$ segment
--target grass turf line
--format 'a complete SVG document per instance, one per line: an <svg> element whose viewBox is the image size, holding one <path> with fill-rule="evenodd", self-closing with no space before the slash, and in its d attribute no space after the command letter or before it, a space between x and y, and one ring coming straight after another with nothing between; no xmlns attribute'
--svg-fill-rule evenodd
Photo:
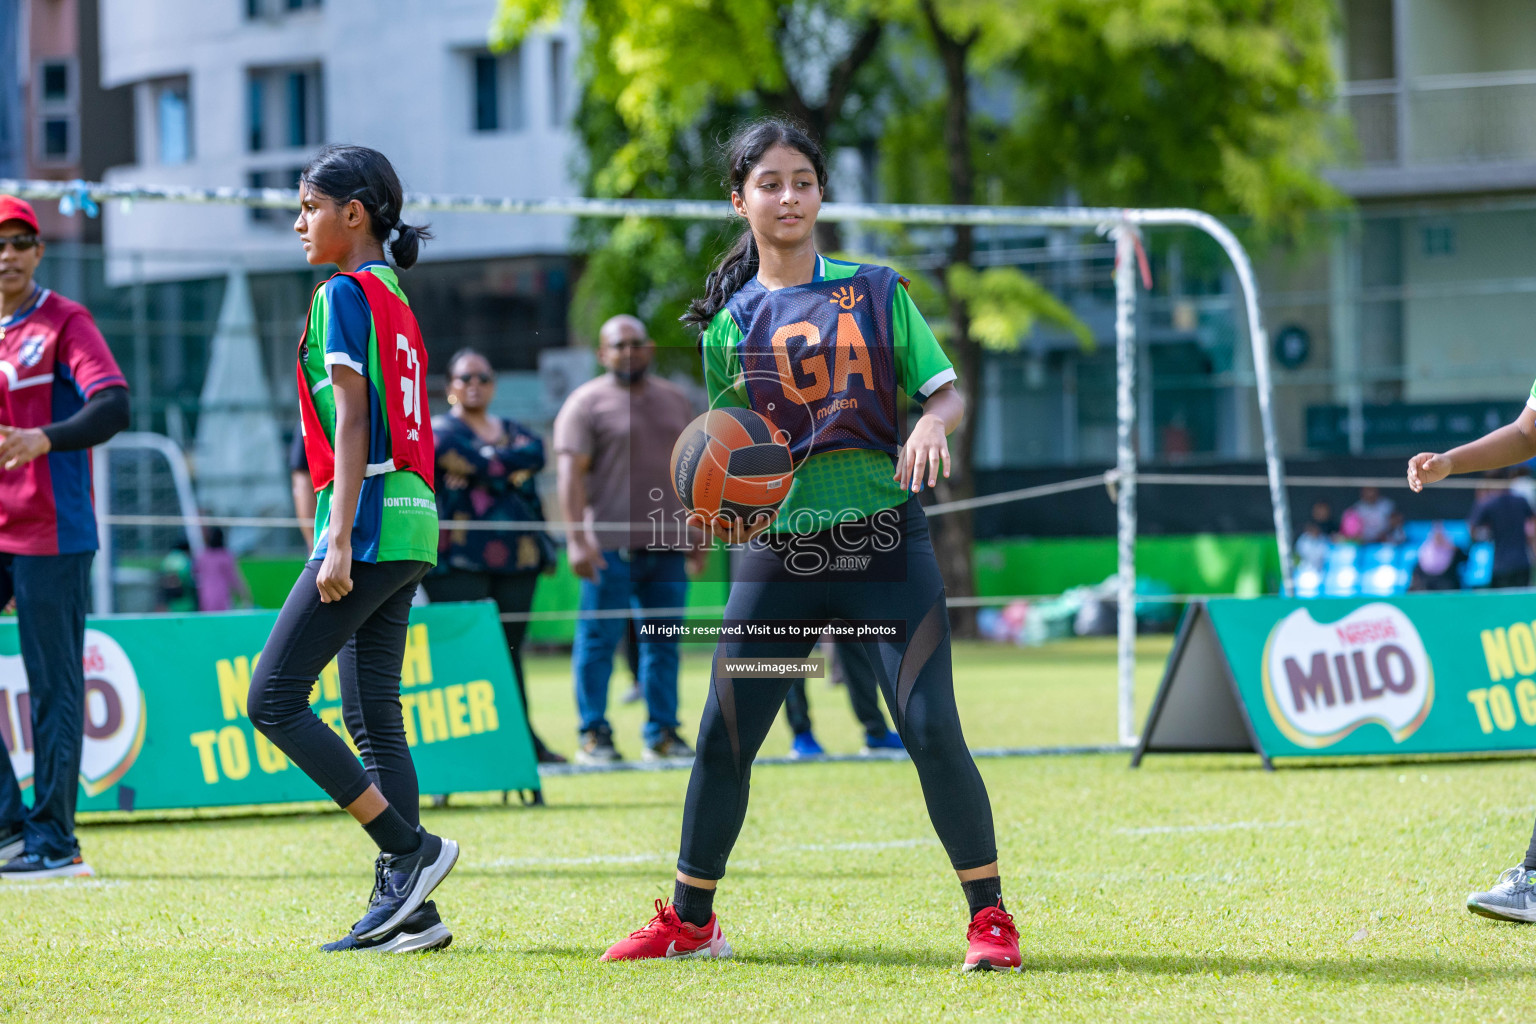
<svg viewBox="0 0 1536 1024"><path fill-rule="evenodd" d="M1123 755L982 761L994 804L1008 901L1024 933L1025 974L959 977L965 917L958 887L929 828L913 769L905 762L768 767L755 773L752 809L716 906L739 959L728 963L598 964L598 952L648 917L650 899L668 894L686 773L640 773L549 779L549 808L508 810L479 798L423 814L428 826L461 840L464 860L436 897L456 940L448 952L420 957L321 956L313 945L340 934L363 910L373 849L340 813L86 827L82 838L100 881L0 888L7 935L0 951L0 1019L533 1020L1180 1020L1360 1019L1469 1020L1524 1016L1536 993L1531 967L1536 931L1472 917L1461 900L1518 857L1530 822L1521 762L1445 763L1263 773L1253 757L1156 757L1133 773ZM1112 648L1087 643L1034 652L962 650L962 690L986 683L990 706L964 695L973 745L1001 741L976 734L1025 707L1027 727L1058 731L1066 721L1112 730ZM812 684L817 720L851 718ZM1039 742L1091 742L1102 737L1080 733Z"/></svg>

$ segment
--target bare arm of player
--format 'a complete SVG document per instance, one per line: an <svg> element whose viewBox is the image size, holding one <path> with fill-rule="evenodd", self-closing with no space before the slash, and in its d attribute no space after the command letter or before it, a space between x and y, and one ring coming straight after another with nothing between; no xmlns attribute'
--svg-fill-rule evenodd
<svg viewBox="0 0 1536 1024"><path fill-rule="evenodd" d="M296 517L301 520L300 530L304 538L307 550L312 552L314 547L313 521L316 510L317 502L313 486L312 477L307 470L294 470L291 474L291 488Z"/></svg>
<svg viewBox="0 0 1536 1024"><path fill-rule="evenodd" d="M905 444L899 452L894 479L913 492L921 490L925 473L928 487L936 486L940 473L947 479L950 475L950 457L946 436L959 426L965 411L964 399L951 382L941 386L923 403L924 413L914 426Z"/></svg>
<svg viewBox="0 0 1536 1024"><path fill-rule="evenodd" d="M590 456L573 452L559 452L557 456L557 494L566 528L568 561L572 570L578 577L595 582L599 573L607 564L598 547L589 537L583 524L588 503L586 478L591 466Z"/></svg>
<svg viewBox="0 0 1536 1024"><path fill-rule="evenodd" d="M366 468L369 433L368 381L351 367L338 363L330 367L336 410L336 421L334 442L335 470L327 539L328 549L316 580L323 604L338 601L352 591L351 566L352 560L351 537L357 505Z"/></svg>
<svg viewBox="0 0 1536 1024"><path fill-rule="evenodd" d="M1500 427L1478 439L1444 453L1420 453L1408 461L1407 474L1409 486L1415 492L1421 492L1425 485L1435 483L1453 474L1476 473L1517 464L1536 456L1536 411L1527 406L1513 423Z"/></svg>

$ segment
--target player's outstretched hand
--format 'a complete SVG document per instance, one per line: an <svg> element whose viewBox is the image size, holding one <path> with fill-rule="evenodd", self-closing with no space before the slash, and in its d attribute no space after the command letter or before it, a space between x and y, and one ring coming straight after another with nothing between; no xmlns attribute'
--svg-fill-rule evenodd
<svg viewBox="0 0 1536 1024"><path fill-rule="evenodd" d="M936 415L926 414L919 419L905 444L899 451L894 479L905 489L915 492L921 490L926 475L926 485L931 488L936 486L940 472L946 480L950 475L950 459L944 421Z"/></svg>
<svg viewBox="0 0 1536 1024"><path fill-rule="evenodd" d="M689 525L704 532L706 544L718 539L729 545L740 545L748 542L770 527L776 516L776 512L760 511L745 522L737 518L720 516L709 518L697 513L691 513L687 520Z"/></svg>
<svg viewBox="0 0 1536 1024"><path fill-rule="evenodd" d="M1407 470L1407 478L1410 488L1416 493L1421 492L1425 485L1435 483L1446 478L1451 472L1450 460L1444 454L1430 453L1420 453L1409 460Z"/></svg>

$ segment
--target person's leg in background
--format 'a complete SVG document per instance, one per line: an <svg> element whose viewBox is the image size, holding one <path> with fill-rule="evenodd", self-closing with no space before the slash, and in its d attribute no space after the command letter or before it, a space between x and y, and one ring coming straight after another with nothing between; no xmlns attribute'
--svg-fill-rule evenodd
<svg viewBox="0 0 1536 1024"><path fill-rule="evenodd" d="M565 763L567 759L548 748L533 728L522 656L522 651L528 627L527 619L508 620L504 618L502 622L512 668L515 676L536 758L539 763ZM525 573L514 575L497 575L492 578L492 594L502 615L526 615L531 608L538 579L538 574Z"/></svg>
<svg viewBox="0 0 1536 1024"><path fill-rule="evenodd" d="M636 618L626 619L626 629L622 647L622 651L631 679L631 686L620 699L626 704L637 703L645 698L641 682L638 636L636 625Z"/></svg>
<svg viewBox="0 0 1536 1024"><path fill-rule="evenodd" d="M615 651L623 634L627 616L598 617L583 615L577 620L572 659L581 743L575 758L582 763L607 763L621 759L613 744L611 727L606 718L608 695ZM600 570L596 581L581 580L579 607L581 612L613 612L630 609L632 594L630 553L613 550L601 552L606 566Z"/></svg>
<svg viewBox="0 0 1536 1024"><path fill-rule="evenodd" d="M814 735L812 722L809 711L806 680L801 677L789 680L789 687L784 700L785 715L793 734L790 756L795 758L820 756L825 752Z"/></svg>
<svg viewBox="0 0 1536 1024"><path fill-rule="evenodd" d="M643 736L647 758L692 757L695 753L677 733L679 652L677 639L641 636L639 644L640 673L648 714ZM687 579L684 553L675 551L637 551L634 557L634 593L642 610L682 608L687 602ZM681 623L681 616L675 613L653 616L643 611L642 623L664 625Z"/></svg>
<svg viewBox="0 0 1536 1024"><path fill-rule="evenodd" d="M854 713L864 729L864 754L879 750L902 750L903 746L899 735L889 727L880 706L878 694L879 686L871 652L866 645L859 643L830 644L829 667L833 661L840 663L848 697Z"/></svg>
<svg viewBox="0 0 1536 1024"><path fill-rule="evenodd" d="M24 852L23 830L27 811L9 756L0 756L0 865ZM0 610L4 609L14 597L13 569L16 556L9 553L0 553ZM0 739L0 755L8 754L7 746L19 741L19 729L13 726L11 733Z"/></svg>
<svg viewBox="0 0 1536 1024"><path fill-rule="evenodd" d="M3 873L41 877L92 874L80 855L74 829L85 721L83 645L93 552L46 556L14 556L11 567L21 653L29 684L34 761L32 803L23 823L25 853L6 863Z"/></svg>

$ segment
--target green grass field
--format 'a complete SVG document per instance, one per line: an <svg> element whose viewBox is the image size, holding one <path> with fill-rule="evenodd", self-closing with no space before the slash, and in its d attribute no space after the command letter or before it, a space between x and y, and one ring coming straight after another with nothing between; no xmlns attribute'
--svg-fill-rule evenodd
<svg viewBox="0 0 1536 1024"><path fill-rule="evenodd" d="M1533 811L1528 764L1505 760L1262 772L1253 757L1155 757L1133 772L1122 754L981 760L995 808L1007 899L1022 928L1026 971L1017 975L959 976L965 918L958 888L927 823L914 772L906 762L765 766L754 775L753 807L716 906L738 958L720 963L598 964L600 950L649 916L651 899L668 894L686 773L640 772L548 779L548 807L529 810L470 796L423 815L429 827L460 840L464 857L437 897L456 938L449 951L421 956L320 955L314 945L341 934L363 908L373 852L363 833L337 812L87 825L81 835L98 880L0 889L0 1020L745 1020L1479 1020L1528 1018L1536 998L1536 931L1471 917L1461 904L1467 890L1487 883L1523 849ZM973 747L1113 740L1113 644L1077 641L1033 652L963 646L958 659L962 707ZM566 752L573 744L567 667L543 658L532 669L536 722ZM841 695L812 683L812 708L829 749L854 750L858 733ZM1167 640L1143 644L1143 706L1167 649ZM697 716L704 661L688 658L684 718ZM621 750L638 754L638 711L617 712ZM779 727L766 752L783 753L789 734Z"/></svg>

